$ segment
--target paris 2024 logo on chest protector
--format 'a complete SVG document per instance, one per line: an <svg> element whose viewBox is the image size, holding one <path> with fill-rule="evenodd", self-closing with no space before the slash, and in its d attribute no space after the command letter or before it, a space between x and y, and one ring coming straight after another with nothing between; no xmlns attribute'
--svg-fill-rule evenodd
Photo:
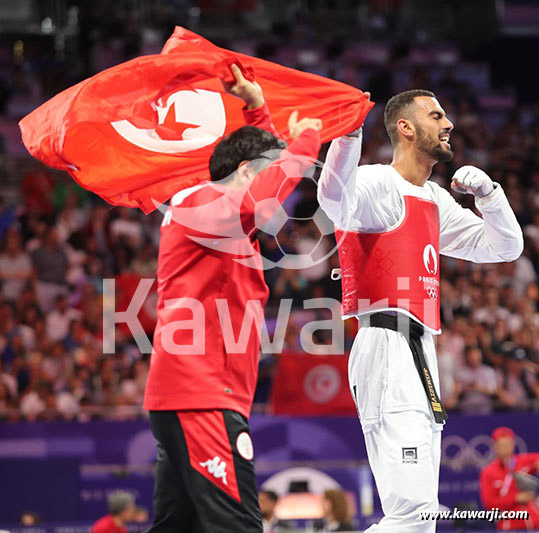
<svg viewBox="0 0 539 533"><path fill-rule="evenodd" d="M423 258L424 264L428 274L432 275L436 275L438 268L438 260L436 251L432 243L425 246L423 253Z"/></svg>
<svg viewBox="0 0 539 533"><path fill-rule="evenodd" d="M424 249L423 254L423 260L425 268L429 276L423 276L422 278L426 292L431 300L436 300L438 297L438 290L439 282L435 277L438 271L438 256L434 247L432 244L427 244Z"/></svg>

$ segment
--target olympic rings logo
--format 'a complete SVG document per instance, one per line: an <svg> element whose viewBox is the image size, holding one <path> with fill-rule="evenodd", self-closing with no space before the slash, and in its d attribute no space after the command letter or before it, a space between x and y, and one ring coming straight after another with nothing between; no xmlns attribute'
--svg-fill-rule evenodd
<svg viewBox="0 0 539 533"><path fill-rule="evenodd" d="M468 467L472 467L478 470L480 470L490 463L495 457L495 453L492 440L489 435L477 435L468 441L462 437L457 435L447 435L442 440L441 464L451 470L459 472ZM527 444L519 437L515 436L516 449L516 453L527 453Z"/></svg>
<svg viewBox="0 0 539 533"><path fill-rule="evenodd" d="M436 300L438 297L438 292L437 288L433 287L429 287L426 289L427 293L432 300Z"/></svg>

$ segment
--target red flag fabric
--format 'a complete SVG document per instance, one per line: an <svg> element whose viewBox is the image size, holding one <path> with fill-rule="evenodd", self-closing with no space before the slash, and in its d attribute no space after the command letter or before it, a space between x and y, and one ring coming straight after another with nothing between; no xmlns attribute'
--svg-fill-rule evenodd
<svg viewBox="0 0 539 533"><path fill-rule="evenodd" d="M275 378L273 382L270 402L272 412L276 414L297 415L330 415L355 414L356 410L348 384L348 357L336 355L313 355L301 353L284 353L279 356Z"/></svg>
<svg viewBox="0 0 539 533"><path fill-rule="evenodd" d="M247 78L253 80L254 74L262 88L278 132L286 137L288 117L297 108L300 117L322 118L324 125L321 135L323 143L360 126L373 105L361 91L342 83L220 48L203 38L183 28L177 27L160 55L143 56L108 69L60 93L25 117L19 123L24 144L32 155L50 166L68 171L81 186L96 193L111 204L140 208L146 213L155 209L155 203L166 202L175 192L209 178L208 162L216 143L225 135L244 125L241 100L225 93L220 79L233 82L230 64L237 63Z"/></svg>

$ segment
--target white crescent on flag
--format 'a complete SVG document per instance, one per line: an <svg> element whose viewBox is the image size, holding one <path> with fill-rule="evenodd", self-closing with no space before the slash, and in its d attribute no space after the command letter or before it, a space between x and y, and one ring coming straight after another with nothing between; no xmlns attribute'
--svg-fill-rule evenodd
<svg viewBox="0 0 539 533"><path fill-rule="evenodd" d="M163 125L171 107L174 107L175 119L176 123L190 124L196 126L187 128L183 131L182 138L177 140L162 139L155 129L138 128L127 120L123 120L111 122L112 126L120 136L134 145L149 151L168 154L183 153L199 149L212 144L222 136L226 127L226 118L225 107L221 95L217 92L200 89L193 90L181 90L169 95L165 103L160 98L156 104L152 102L152 108L156 111L159 125Z"/></svg>

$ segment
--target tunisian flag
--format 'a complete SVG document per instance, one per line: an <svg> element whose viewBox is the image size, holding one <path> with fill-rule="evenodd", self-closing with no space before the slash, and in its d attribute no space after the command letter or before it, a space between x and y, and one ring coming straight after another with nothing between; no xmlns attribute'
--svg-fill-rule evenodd
<svg viewBox="0 0 539 533"><path fill-rule="evenodd" d="M340 355L314 355L302 353L284 353L279 356L275 378L273 382L270 402L272 412L276 414L297 415L334 415L355 414L356 410L348 384L348 357Z"/></svg>
<svg viewBox="0 0 539 533"><path fill-rule="evenodd" d="M244 125L241 100L225 93L220 79L234 82L229 66L236 62L248 79L253 80L255 71L279 134L286 136L289 114L297 108L300 117L322 118L323 122L322 141L326 142L360 126L373 105L360 90L342 83L220 48L201 37L181 27L177 27L160 54L140 57L106 70L60 93L25 117L19 123L24 144L33 156L52 167L68 171L81 186L96 193L111 204L139 208L147 213L155 209L155 203L165 202L178 191L209 178L208 162L216 144L222 137Z"/></svg>

